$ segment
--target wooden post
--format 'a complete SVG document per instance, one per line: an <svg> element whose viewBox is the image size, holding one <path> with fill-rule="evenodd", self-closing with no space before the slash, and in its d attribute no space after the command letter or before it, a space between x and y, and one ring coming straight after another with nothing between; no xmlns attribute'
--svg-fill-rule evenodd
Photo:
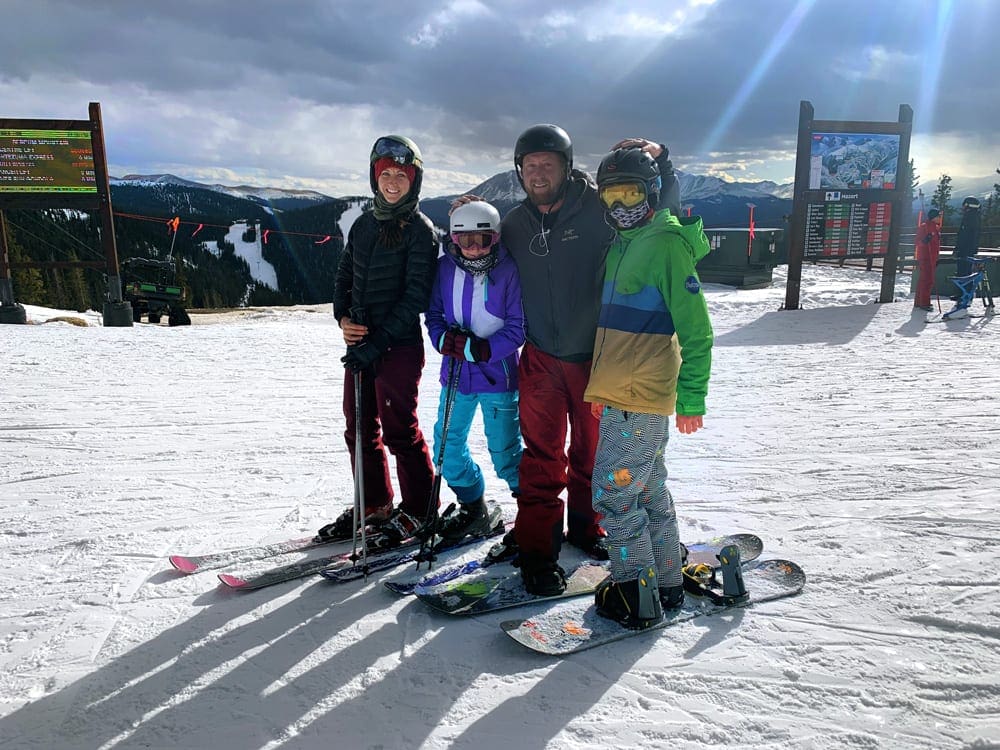
<svg viewBox="0 0 1000 750"><path fill-rule="evenodd" d="M913 115L912 108L904 104L900 104L898 120L903 126L901 135L897 160L896 192L897 198L891 202L893 215L890 225L889 244L883 265L879 303L893 302L899 251L899 240L905 215L907 221L912 208L907 203L906 197L909 193L911 177L909 167L909 146Z"/></svg>
<svg viewBox="0 0 1000 750"><path fill-rule="evenodd" d="M4 212L0 209L0 306L14 305L14 300L10 267L6 226L6 222Z"/></svg>
<svg viewBox="0 0 1000 750"><path fill-rule="evenodd" d="M104 327L131 327L133 323L131 304L123 300L121 279L119 273L119 269L109 182L100 106L98 102L90 102L89 113L92 131L92 143L95 177L99 199L98 209L100 217L102 245L105 251L108 283L108 301L104 304L103 319Z"/></svg>
<svg viewBox="0 0 1000 750"><path fill-rule="evenodd" d="M810 134L815 111L809 101L801 100L797 144L796 169L794 187L792 219L790 229L788 261L788 272L785 303L782 309L789 310L799 309L802 266L805 246L805 221L806 217L805 192L809 186L809 178L811 147Z"/></svg>
<svg viewBox="0 0 1000 750"><path fill-rule="evenodd" d="M8 248L6 224L4 212L0 209L0 324L25 324L27 320L26 311L22 305L16 303L14 298Z"/></svg>

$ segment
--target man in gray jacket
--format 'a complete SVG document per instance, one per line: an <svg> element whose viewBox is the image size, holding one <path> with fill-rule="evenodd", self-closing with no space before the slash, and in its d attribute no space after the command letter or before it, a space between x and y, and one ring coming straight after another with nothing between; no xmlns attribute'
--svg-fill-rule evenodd
<svg viewBox="0 0 1000 750"><path fill-rule="evenodd" d="M605 256L615 232L607 225L592 177L573 167L572 141L561 127L541 123L525 130L515 143L515 170L528 198L508 213L501 223L502 240L517 263L528 335L519 367L521 427L525 444L519 472L518 512L514 531L490 552L493 559L505 559L518 552L523 583L528 592L544 596L561 593L567 582L557 559L563 538L563 489L567 490L567 541L595 557L607 559L597 512L592 507L591 480L599 427L583 397L591 368L601 296ZM625 139L611 148L642 148L657 160L663 181L659 206L679 215L679 190L666 147L644 139ZM567 426L570 432L568 456L566 449Z"/></svg>

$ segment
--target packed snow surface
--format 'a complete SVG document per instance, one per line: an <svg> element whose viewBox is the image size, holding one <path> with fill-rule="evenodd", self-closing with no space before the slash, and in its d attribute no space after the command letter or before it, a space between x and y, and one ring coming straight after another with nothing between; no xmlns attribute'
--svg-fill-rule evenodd
<svg viewBox="0 0 1000 750"><path fill-rule="evenodd" d="M340 586L313 577L249 594L219 588L213 571L182 577L166 561L173 552L194 554L309 535L353 501L341 406L344 344L328 305L193 316L191 327L103 328L90 312L91 328L61 323L0 326L0 749L246 748L556 748L1000 748L1000 525L997 502L1000 485L1000 321L984 317L932 324L913 311L906 277L899 277L897 303L877 305L879 277L859 270L805 267L801 311L783 311L784 268L769 289L750 291L709 285L707 295L717 335L706 428L693 436L672 435L667 455L683 538L692 541L727 532L753 531L765 538L765 555L796 560L809 575L802 595L698 620L559 660L526 651L501 634L497 624L531 608L463 619L435 615L416 600L394 598L380 584L387 574ZM431 433L437 404L439 356L428 348L419 418ZM487 491L512 521L516 506L494 479ZM479 427L472 448L492 477ZM59 311L27 309L33 323L57 316Z"/></svg>

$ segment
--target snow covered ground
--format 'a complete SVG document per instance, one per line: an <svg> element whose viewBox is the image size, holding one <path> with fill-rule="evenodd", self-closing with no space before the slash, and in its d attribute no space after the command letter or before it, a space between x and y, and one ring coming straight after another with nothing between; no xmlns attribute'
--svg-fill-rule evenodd
<svg viewBox="0 0 1000 750"><path fill-rule="evenodd" d="M795 598L695 621L559 660L526 652L496 627L513 612L458 620L435 615L417 601L396 599L372 580L337 586L316 578L245 594L220 589L212 572L183 577L170 569L166 558L306 535L352 502L352 484L340 410L343 343L328 307L254 310L194 318L192 327L0 326L0 601L0 748L67 748L477 748L978 748L1000 748L1000 523L996 506L1000 479L1000 321L982 317L927 325L908 300L876 306L879 277L862 271L805 267L801 311L781 312L783 268L770 289L746 291L711 285L707 292L718 337L706 429L693 436L672 436L668 461L684 539L694 540L725 532L755 531L766 539L766 555L797 560L810 576L804 592ZM420 417L429 433L436 405L438 356L429 351ZM513 519L512 500L493 482L488 490ZM36 322L56 313L28 308Z"/></svg>

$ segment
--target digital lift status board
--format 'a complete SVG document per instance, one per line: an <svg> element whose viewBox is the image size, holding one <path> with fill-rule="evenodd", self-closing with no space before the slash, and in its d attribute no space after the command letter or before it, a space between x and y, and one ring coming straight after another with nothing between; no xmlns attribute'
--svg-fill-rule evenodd
<svg viewBox="0 0 1000 750"><path fill-rule="evenodd" d="M98 191L95 175L91 132L84 130L0 129L0 193L39 194L48 193L96 195Z"/></svg>

